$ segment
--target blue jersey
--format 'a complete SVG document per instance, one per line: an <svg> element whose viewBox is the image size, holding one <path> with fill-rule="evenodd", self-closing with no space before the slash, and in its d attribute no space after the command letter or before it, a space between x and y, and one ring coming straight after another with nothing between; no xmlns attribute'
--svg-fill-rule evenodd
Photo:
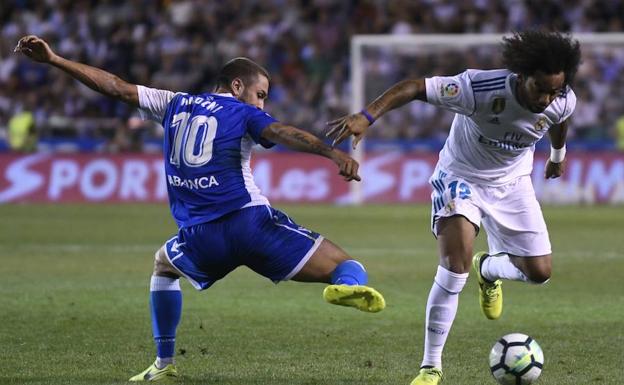
<svg viewBox="0 0 624 385"><path fill-rule="evenodd" d="M268 200L262 195L253 180L250 166L251 148L258 143L268 148L273 144L261 138L262 130L276 120L262 110L238 100L230 94L203 94L193 95L153 89L138 86L140 110L143 115L160 122L164 128L164 158L167 187L172 215L181 228L212 221L240 208L268 204Z"/></svg>

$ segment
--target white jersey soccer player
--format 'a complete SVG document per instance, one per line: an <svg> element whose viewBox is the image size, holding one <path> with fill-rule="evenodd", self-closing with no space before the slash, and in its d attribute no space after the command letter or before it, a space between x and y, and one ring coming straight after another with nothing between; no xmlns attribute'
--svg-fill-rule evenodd
<svg viewBox="0 0 624 385"><path fill-rule="evenodd" d="M517 79L517 75L506 69L484 71L471 69L453 77L434 77L425 79L427 102L456 113L446 142L440 153L438 163L430 181L433 187L432 200L432 226L434 230L439 218L461 215L477 226L483 221L488 232L489 254L508 253L520 256L534 256L551 254L551 249L546 226L530 180L535 146L551 126L563 123L573 113L576 103L575 94L569 86L562 90L542 113L533 113L520 105L514 95Z"/></svg>
<svg viewBox="0 0 624 385"><path fill-rule="evenodd" d="M533 154L536 142L540 140L551 126L562 123L573 113L576 103L576 97L569 85L558 95L542 113L534 113L521 106L513 95L517 80L517 75L506 69L484 71L471 69L453 77L434 77L425 79L427 102L457 113L454 118L449 135L439 157L439 167L473 182L496 186L504 185L520 177L531 173L533 165Z"/></svg>
<svg viewBox="0 0 624 385"><path fill-rule="evenodd" d="M503 39L503 63L506 69L488 70L467 70L458 75L404 80L389 89L359 113L335 120L328 134L337 144L353 134L355 147L372 123L386 112L417 99L456 112L450 132L430 181L432 188L432 230L438 241L439 265L427 302L425 330L425 350L420 372L410 385L436 385L442 380L442 352L458 308L458 294L462 291L472 264L479 282L480 305L487 319L498 319L502 312L502 298L501 279L540 283L547 282L551 273L551 247L545 222L531 182L535 144L548 132L551 142L551 156L546 165L545 178L560 177L564 170L565 142L568 118L575 109L576 98L570 86L580 62L579 43L557 32L525 31ZM487 230L489 251L472 255L474 240L481 225Z"/></svg>

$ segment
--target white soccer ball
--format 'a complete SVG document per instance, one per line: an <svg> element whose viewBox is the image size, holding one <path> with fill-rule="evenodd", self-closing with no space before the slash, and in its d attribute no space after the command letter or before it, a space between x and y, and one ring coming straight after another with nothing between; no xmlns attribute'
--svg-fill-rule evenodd
<svg viewBox="0 0 624 385"><path fill-rule="evenodd" d="M533 384L539 377L543 368L544 358L542 350L536 341L526 335L518 333L514 333L503 336L493 347L490 353L489 358L490 369L495 379L502 385L526 385Z"/></svg>

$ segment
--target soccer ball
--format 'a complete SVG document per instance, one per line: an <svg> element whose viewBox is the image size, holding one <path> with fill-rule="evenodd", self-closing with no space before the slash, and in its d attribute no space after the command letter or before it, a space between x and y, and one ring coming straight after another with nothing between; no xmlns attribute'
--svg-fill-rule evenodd
<svg viewBox="0 0 624 385"><path fill-rule="evenodd" d="M544 358L542 350L536 341L526 335L518 333L514 333L503 336L492 348L489 357L490 369L495 379L502 385L527 385L532 384L537 380L541 373L544 361Z"/></svg>

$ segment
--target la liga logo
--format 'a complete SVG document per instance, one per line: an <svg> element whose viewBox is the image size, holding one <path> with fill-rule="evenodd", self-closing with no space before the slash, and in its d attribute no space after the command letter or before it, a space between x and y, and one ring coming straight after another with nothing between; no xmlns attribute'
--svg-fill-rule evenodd
<svg viewBox="0 0 624 385"><path fill-rule="evenodd" d="M460 91L460 89L457 83L452 82L450 83L442 84L441 87L441 96L444 97L454 97L458 95Z"/></svg>

